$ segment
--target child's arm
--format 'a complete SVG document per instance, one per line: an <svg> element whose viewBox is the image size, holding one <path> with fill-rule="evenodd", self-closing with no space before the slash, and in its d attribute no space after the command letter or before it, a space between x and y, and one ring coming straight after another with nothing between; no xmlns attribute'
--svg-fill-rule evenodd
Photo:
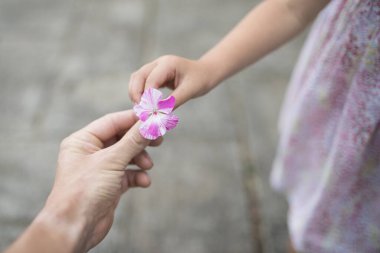
<svg viewBox="0 0 380 253"><path fill-rule="evenodd" d="M253 9L225 38L198 60L194 61L174 56L165 56L145 65L131 76L129 91L131 98L134 102L138 102L144 89L149 87L153 87L157 88L165 86L174 89L173 95L177 100L177 106L182 104L188 100L195 97L206 93L222 81L232 75L258 60L283 44L302 31L316 16L327 4L330 0L266 0Z"/></svg>

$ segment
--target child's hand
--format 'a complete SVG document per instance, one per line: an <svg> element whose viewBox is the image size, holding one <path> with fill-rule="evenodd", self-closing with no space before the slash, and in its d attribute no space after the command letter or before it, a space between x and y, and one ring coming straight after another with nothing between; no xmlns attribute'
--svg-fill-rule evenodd
<svg viewBox="0 0 380 253"><path fill-rule="evenodd" d="M138 103L144 90L151 87L156 88L167 87L174 90L172 94L176 99L176 108L187 101L198 96L203 95L209 91L212 86L210 68L205 64L198 61L194 61L176 56L167 55L159 58L152 62L145 65L131 75L129 86L129 96L133 102Z"/></svg>

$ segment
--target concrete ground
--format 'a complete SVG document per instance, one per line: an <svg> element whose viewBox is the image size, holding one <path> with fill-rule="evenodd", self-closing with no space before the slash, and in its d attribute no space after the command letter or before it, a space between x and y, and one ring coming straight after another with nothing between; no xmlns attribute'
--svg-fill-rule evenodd
<svg viewBox="0 0 380 253"><path fill-rule="evenodd" d="M127 92L129 75L141 65L163 54L175 54L196 59L221 38L258 1L244 0L67 0L0 0L0 250L5 249L27 226L42 207L53 181L59 143L67 135L106 113L131 108ZM271 190L268 179L275 150L277 134L276 122L284 92L303 40L303 36L228 81L206 96L188 103L177 111L182 123L168 135L163 146L151 151L156 165L151 174L153 183L148 190L135 189L128 192L121 201L113 227L107 238L91 252L152 252L161 253L182 252L189 253L236 252L285 252L288 241L286 222L287 207L284 198Z"/></svg>

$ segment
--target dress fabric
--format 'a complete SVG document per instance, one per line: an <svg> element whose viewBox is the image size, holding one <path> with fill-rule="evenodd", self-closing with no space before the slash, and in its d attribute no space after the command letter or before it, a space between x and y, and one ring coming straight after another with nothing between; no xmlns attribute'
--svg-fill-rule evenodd
<svg viewBox="0 0 380 253"><path fill-rule="evenodd" d="M278 149L271 177L272 187L286 194L289 204L288 223L292 241L297 252L328 253L380 253L380 0L332 0L329 4L319 15L312 28L292 77L279 122L280 137Z"/></svg>

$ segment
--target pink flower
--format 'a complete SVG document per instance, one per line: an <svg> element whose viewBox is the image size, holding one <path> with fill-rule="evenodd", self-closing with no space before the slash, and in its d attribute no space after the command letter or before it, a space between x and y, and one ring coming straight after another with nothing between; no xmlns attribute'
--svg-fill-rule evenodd
<svg viewBox="0 0 380 253"><path fill-rule="evenodd" d="M135 105L133 109L136 114L142 122L140 128L140 132L143 137L150 140L154 140L163 135L169 130L175 128L179 121L178 117L172 114L173 109L175 105L175 98L172 96L170 96L166 99L162 100L162 92L154 88L150 88L145 90L141 98L140 103Z"/></svg>

